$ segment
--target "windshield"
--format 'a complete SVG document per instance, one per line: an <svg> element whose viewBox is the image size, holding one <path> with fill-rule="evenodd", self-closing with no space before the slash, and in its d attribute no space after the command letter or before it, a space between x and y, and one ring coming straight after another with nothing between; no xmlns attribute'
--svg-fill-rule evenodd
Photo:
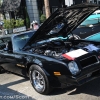
<svg viewBox="0 0 100 100"><path fill-rule="evenodd" d="M13 47L15 51L17 51L21 50L32 36L34 32L29 32L27 33L21 34L14 37L13 39L14 47Z"/></svg>
<svg viewBox="0 0 100 100"><path fill-rule="evenodd" d="M58 33L64 26L64 23L60 23L58 24L51 30L50 31L47 35Z"/></svg>

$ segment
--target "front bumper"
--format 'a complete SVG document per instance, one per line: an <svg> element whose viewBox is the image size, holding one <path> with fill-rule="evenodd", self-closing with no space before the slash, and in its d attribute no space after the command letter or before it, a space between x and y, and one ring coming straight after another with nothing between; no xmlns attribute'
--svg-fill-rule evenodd
<svg viewBox="0 0 100 100"><path fill-rule="evenodd" d="M83 74L83 73L80 74L76 76L71 76L65 75L57 76L52 78L52 82L49 82L52 84L50 85L56 88L63 88L73 85L79 86L86 83L99 77L100 77L100 68L97 69L96 67L95 70L91 71L88 72L88 71Z"/></svg>
<svg viewBox="0 0 100 100"><path fill-rule="evenodd" d="M68 80L67 85L69 83L70 84L79 86L86 83L99 77L100 77L100 70L96 70L98 71L94 71L89 73L82 76L72 77L66 77L66 80Z"/></svg>

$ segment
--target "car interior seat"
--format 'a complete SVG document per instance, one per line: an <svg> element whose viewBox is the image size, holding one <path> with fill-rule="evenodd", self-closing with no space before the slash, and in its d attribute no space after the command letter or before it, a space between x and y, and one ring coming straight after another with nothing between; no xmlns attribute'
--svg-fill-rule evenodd
<svg viewBox="0 0 100 100"><path fill-rule="evenodd" d="M5 47L9 50L7 51L12 51L12 42L10 41L7 42L7 47Z"/></svg>

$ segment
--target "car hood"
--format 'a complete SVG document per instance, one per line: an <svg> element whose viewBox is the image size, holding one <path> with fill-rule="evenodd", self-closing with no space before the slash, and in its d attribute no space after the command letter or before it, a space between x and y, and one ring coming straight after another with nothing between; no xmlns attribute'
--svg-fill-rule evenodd
<svg viewBox="0 0 100 100"><path fill-rule="evenodd" d="M87 17L100 7L100 6L95 4L91 4L83 3L85 4L81 4L72 6L65 8L60 8L55 11L47 20L43 23L35 33L29 40L25 46L27 46L28 44L28 46L33 44L33 43L38 41L40 40L47 39L53 37L61 36L65 37L81 24ZM58 32L54 34L50 34L50 31L54 29L57 25L59 25L60 24L64 24L62 25L63 27Z"/></svg>

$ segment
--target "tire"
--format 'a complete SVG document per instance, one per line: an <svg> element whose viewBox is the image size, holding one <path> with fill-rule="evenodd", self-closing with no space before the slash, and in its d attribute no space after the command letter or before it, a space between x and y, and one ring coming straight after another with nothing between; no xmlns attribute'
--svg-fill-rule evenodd
<svg viewBox="0 0 100 100"><path fill-rule="evenodd" d="M2 73L3 69L0 65L0 75Z"/></svg>
<svg viewBox="0 0 100 100"><path fill-rule="evenodd" d="M48 79L44 71L37 65L31 65L29 71L30 81L33 87L38 93L46 95L47 93L48 95L51 90L51 88L50 88Z"/></svg>
<svg viewBox="0 0 100 100"><path fill-rule="evenodd" d="M0 75L2 70L2 69L0 65Z"/></svg>

